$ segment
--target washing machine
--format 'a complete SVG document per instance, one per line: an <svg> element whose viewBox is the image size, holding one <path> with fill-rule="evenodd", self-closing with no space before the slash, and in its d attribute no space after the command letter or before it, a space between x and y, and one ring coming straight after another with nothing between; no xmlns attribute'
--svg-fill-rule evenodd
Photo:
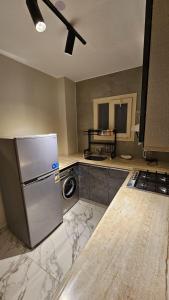
<svg viewBox="0 0 169 300"><path fill-rule="evenodd" d="M74 166L60 172L60 178L62 195L63 205L63 214L64 214L72 207L76 204L79 199L79 192L78 173L78 166Z"/></svg>

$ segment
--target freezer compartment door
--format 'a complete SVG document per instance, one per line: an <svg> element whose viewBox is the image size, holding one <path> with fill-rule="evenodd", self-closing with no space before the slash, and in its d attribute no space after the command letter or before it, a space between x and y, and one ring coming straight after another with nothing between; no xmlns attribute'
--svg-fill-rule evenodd
<svg viewBox="0 0 169 300"><path fill-rule="evenodd" d="M29 231L30 237L30 247L32 248L43 240L53 230L63 221L62 208L62 199L60 181L55 182L55 174L53 173L44 178L39 180L33 183L23 186L23 191L26 211Z"/></svg>
<svg viewBox="0 0 169 300"><path fill-rule="evenodd" d="M58 168L58 161L57 140L57 136L54 134L50 135L38 136L30 137L16 138L15 140L19 166L20 172L21 182L23 183L44 174L51 172L53 170Z"/></svg>

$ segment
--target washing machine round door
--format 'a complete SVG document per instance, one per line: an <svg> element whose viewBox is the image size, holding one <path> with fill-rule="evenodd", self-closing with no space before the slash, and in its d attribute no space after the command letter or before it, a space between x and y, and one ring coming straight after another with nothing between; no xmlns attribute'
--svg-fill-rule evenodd
<svg viewBox="0 0 169 300"><path fill-rule="evenodd" d="M67 199L71 198L74 194L76 190L77 185L75 177L71 176L70 176L64 181L63 188L63 196L66 200Z"/></svg>

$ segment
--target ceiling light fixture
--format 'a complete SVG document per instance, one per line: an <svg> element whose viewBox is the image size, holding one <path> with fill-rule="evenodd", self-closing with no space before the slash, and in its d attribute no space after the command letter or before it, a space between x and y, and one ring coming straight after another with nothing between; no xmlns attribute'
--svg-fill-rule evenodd
<svg viewBox="0 0 169 300"><path fill-rule="evenodd" d="M38 5L37 0L26 0L26 3L31 16L34 23L35 27L38 32L44 32L46 29L46 25L43 18Z"/></svg>
<svg viewBox="0 0 169 300"><path fill-rule="evenodd" d="M50 0L42 0L48 7L62 22L66 27L68 31L67 42L66 41L65 53L72 55L75 38L78 38L84 46L85 44L86 46L86 42L83 38L67 20L55 6ZM27 6L28 8L34 23L37 31L42 32L46 29L46 24L45 24L39 8L38 5L37 0L26 0Z"/></svg>
<svg viewBox="0 0 169 300"><path fill-rule="evenodd" d="M73 31L69 30L68 29L68 34L66 43L65 52L67 54L72 55L74 45L75 39L75 35Z"/></svg>
<svg viewBox="0 0 169 300"><path fill-rule="evenodd" d="M46 24L44 22L40 22L40 20L36 25L36 30L39 32L44 32L46 29Z"/></svg>

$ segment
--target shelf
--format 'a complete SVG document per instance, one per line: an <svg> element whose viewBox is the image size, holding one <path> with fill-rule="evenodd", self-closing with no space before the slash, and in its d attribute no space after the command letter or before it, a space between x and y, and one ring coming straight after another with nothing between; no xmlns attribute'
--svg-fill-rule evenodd
<svg viewBox="0 0 169 300"><path fill-rule="evenodd" d="M115 130L108 130L94 129L96 130L92 129L88 129L90 130L86 130L82 132L86 134L89 136L93 136L95 135L99 136L103 137L102 136L106 137L115 136Z"/></svg>
<svg viewBox="0 0 169 300"><path fill-rule="evenodd" d="M116 155L116 130L110 130L90 129L82 132L87 133L88 137L88 147L85 151L84 149L84 155L87 151L90 152L91 152L91 146L94 145L104 145L105 151L107 153L111 153L111 157L114 158ZM107 140L101 140L101 137L106 137L107 135L107 138L111 136L112 136L112 132L114 136L115 137L110 140L106 141ZM99 140L94 140L94 135L100 136ZM108 133L110 134L105 134ZM110 151L107 151L108 150Z"/></svg>
<svg viewBox="0 0 169 300"><path fill-rule="evenodd" d="M109 145L115 145L115 142L114 141L108 142L110 141L105 142L107 141L90 141L90 144L101 144L106 145L104 144Z"/></svg>

